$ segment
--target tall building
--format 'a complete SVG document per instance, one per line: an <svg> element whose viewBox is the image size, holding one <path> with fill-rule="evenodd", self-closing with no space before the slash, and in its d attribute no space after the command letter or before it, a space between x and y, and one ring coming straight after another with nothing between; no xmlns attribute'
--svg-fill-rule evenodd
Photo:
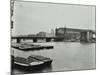
<svg viewBox="0 0 100 75"><path fill-rule="evenodd" d="M46 32L40 32L36 34L38 35L36 36L41 37L45 37L46 36Z"/></svg>

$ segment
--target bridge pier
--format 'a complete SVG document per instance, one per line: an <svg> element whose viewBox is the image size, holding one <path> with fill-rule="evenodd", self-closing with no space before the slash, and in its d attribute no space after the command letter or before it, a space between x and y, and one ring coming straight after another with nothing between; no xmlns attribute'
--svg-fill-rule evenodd
<svg viewBox="0 0 100 75"><path fill-rule="evenodd" d="M33 42L37 42L37 39L33 39Z"/></svg>
<svg viewBox="0 0 100 75"><path fill-rule="evenodd" d="M17 43L20 43L21 41L21 39L17 38Z"/></svg>
<svg viewBox="0 0 100 75"><path fill-rule="evenodd" d="M55 38L54 41L56 42L63 41L64 40L64 36L63 38Z"/></svg>
<svg viewBox="0 0 100 75"><path fill-rule="evenodd" d="M46 42L50 42L52 40L50 38L46 38Z"/></svg>

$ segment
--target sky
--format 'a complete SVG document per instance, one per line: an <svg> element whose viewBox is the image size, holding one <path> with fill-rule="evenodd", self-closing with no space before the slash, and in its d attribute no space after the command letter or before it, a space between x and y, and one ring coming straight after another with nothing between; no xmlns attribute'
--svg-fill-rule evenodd
<svg viewBox="0 0 100 75"><path fill-rule="evenodd" d="M76 5L62 4L54 4L46 3L30 2L22 2L16 1L14 4L14 16L13 14L14 28L12 30L12 35L20 35L35 34L41 31L47 32L50 33L51 31L51 29L53 29L61 27L73 28L82 29L88 29L95 30L95 7L93 6Z"/></svg>

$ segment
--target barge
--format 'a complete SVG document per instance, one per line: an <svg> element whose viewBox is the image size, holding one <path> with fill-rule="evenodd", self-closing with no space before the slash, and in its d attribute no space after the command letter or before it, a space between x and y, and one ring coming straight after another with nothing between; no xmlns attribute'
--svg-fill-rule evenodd
<svg viewBox="0 0 100 75"><path fill-rule="evenodd" d="M45 57L36 55L32 55L27 58L18 57L14 57L14 59L13 64L15 68L19 68L27 70L27 69L31 69L36 68L43 66L47 66L51 65L52 61L52 59Z"/></svg>
<svg viewBox="0 0 100 75"><path fill-rule="evenodd" d="M34 59L44 62L44 64L49 65L52 63L52 60L49 58L37 55L32 55L27 58L29 59Z"/></svg>
<svg viewBox="0 0 100 75"><path fill-rule="evenodd" d="M25 51L34 50L47 49L53 49L55 47L51 46L43 46L39 45L27 44L21 44L19 45L12 45L11 47L21 50Z"/></svg>

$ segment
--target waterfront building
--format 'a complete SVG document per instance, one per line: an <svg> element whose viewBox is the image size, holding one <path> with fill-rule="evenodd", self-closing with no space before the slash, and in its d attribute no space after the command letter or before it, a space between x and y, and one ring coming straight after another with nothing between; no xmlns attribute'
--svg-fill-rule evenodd
<svg viewBox="0 0 100 75"><path fill-rule="evenodd" d="M71 41L91 41L93 37L93 33L94 34L93 30L85 29L79 29L69 28L64 27L60 28L57 28L55 29L55 33L56 37L64 37L64 40Z"/></svg>
<svg viewBox="0 0 100 75"><path fill-rule="evenodd" d="M40 32L36 34L38 37L45 37L46 36L46 32Z"/></svg>
<svg viewBox="0 0 100 75"><path fill-rule="evenodd" d="M46 37L55 37L55 34L53 29L52 28L50 33L46 33Z"/></svg>
<svg viewBox="0 0 100 75"><path fill-rule="evenodd" d="M53 29L52 28L50 33L44 32L42 31L36 34L36 36L41 37L55 37L55 34Z"/></svg>

